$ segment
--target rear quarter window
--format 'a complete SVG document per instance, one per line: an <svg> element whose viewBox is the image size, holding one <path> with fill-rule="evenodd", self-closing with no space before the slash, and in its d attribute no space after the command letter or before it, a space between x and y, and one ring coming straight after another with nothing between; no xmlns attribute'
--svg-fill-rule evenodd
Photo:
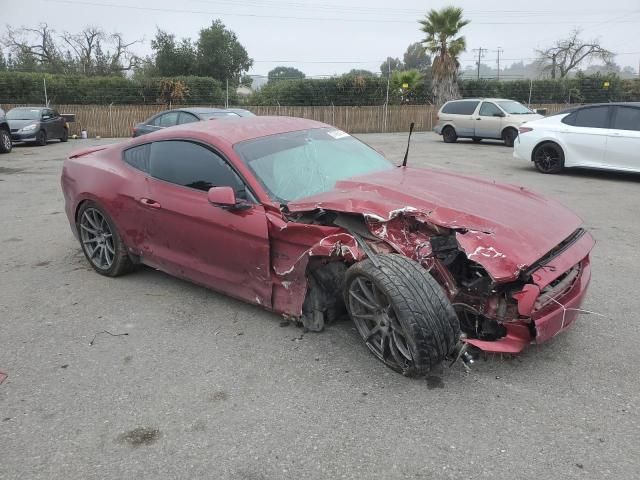
<svg viewBox="0 0 640 480"><path fill-rule="evenodd" d="M615 115L612 127L614 129L636 131L640 131L640 108L628 107L616 107Z"/></svg>
<svg viewBox="0 0 640 480"><path fill-rule="evenodd" d="M449 114L471 115L475 111L480 101L467 101L461 100L463 101L457 101L447 102L442 109L442 113Z"/></svg>
<svg viewBox="0 0 640 480"><path fill-rule="evenodd" d="M134 147L130 148L124 151L123 156L124 161L132 167L144 172L147 173L149 172L149 160L150 144L144 144Z"/></svg>

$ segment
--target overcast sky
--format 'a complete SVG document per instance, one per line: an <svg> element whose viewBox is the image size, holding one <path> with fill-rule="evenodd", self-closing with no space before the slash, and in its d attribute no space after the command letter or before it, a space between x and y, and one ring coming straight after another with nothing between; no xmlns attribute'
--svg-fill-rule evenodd
<svg viewBox="0 0 640 480"><path fill-rule="evenodd" d="M294 66L309 75L331 75L359 67L376 71L387 56L401 57L408 45L424 38L417 22L427 10L453 4L462 7L471 24L462 29L467 41L467 51L461 55L462 67L475 64L473 49L481 47L489 49L482 61L495 66L496 48L501 46L504 51L501 55L505 64L521 60L528 62L534 58L534 48L542 48L567 35L575 28L583 28L583 38L599 38L603 46L619 54L615 61L623 66L630 65L637 71L640 57L640 2L636 0L535 0L431 1L351 0L347 2L310 0L0 0L0 22L15 27L46 22L57 31L78 31L88 24L124 34L127 39L144 39L143 43L135 47L136 53L144 55L151 52L149 43L157 27L175 33L177 37L196 37L199 30L218 17L235 33L255 62L251 74L265 74L276 65Z"/></svg>

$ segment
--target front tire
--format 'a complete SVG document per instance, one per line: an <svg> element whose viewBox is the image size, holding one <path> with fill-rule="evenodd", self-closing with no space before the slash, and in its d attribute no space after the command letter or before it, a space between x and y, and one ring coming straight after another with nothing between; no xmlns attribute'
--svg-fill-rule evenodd
<svg viewBox="0 0 640 480"><path fill-rule="evenodd" d="M450 126L446 126L442 131L443 141L446 143L454 143L457 141L458 137L456 132L454 128Z"/></svg>
<svg viewBox="0 0 640 480"><path fill-rule="evenodd" d="M47 143L47 136L45 130L41 130L36 134L36 138L35 143L39 146L45 146Z"/></svg>
<svg viewBox="0 0 640 480"><path fill-rule="evenodd" d="M113 277L122 275L132 270L133 265L126 248L113 222L100 206L90 200L81 205L77 217L76 224L83 252L94 270L102 275Z"/></svg>
<svg viewBox="0 0 640 480"><path fill-rule="evenodd" d="M443 289L429 273L418 263L399 254L376 255L380 268L376 267L369 258L350 267L346 274L345 289L345 301L349 314L370 351L390 368L407 376L418 376L426 374L445 359L453 350L459 339L460 330L458 318Z"/></svg>
<svg viewBox="0 0 640 480"><path fill-rule="evenodd" d="M514 145L515 139L516 139L518 135L518 131L512 128L508 128L503 131L502 136L505 146L509 147L513 147Z"/></svg>
<svg viewBox="0 0 640 480"><path fill-rule="evenodd" d="M532 155L532 159L537 170L542 173L547 174L553 174L560 173L564 168L564 153L561 147L555 143L551 142L546 142L537 146L534 150Z"/></svg>
<svg viewBox="0 0 640 480"><path fill-rule="evenodd" d="M10 153L12 149L12 142L10 133L3 129L0 129L0 153Z"/></svg>

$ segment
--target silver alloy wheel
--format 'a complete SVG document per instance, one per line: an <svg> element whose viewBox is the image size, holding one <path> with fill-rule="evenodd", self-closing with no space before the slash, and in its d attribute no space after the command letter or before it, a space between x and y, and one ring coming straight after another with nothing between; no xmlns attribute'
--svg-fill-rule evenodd
<svg viewBox="0 0 640 480"><path fill-rule="evenodd" d="M4 149L8 151L11 150L12 144L11 135L3 131L3 134L1 135Z"/></svg>
<svg viewBox="0 0 640 480"><path fill-rule="evenodd" d="M413 364L413 359L407 339L407 335L397 318L391 304L384 293L369 279L364 276L357 276L349 286L348 294L349 310L357 329L372 353L385 362L401 370L405 370Z"/></svg>
<svg viewBox="0 0 640 480"><path fill-rule="evenodd" d="M83 213L79 223L82 246L93 265L102 270L108 270L113 264L115 257L115 251L112 232L106 219L100 211L94 208L87 208Z"/></svg>

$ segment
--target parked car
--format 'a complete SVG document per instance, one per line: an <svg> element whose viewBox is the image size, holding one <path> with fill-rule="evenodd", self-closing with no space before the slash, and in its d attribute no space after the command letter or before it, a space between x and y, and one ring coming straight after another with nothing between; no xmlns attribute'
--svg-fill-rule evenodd
<svg viewBox="0 0 640 480"><path fill-rule="evenodd" d="M490 352L520 353L530 342L542 343L573 324L590 280L589 253L595 243L577 216L555 202L524 189L437 170L395 166L376 151L346 133L314 120L282 117L261 117L184 125L109 146L97 146L74 153L63 164L61 182L69 224L92 268L100 274L114 278L129 271L137 264L147 265L301 321L308 330L317 331L347 312L370 351L391 368L407 375L422 375L444 359L467 355L468 345Z"/></svg>
<svg viewBox="0 0 640 480"><path fill-rule="evenodd" d="M640 172L640 103L616 103L582 106L522 126L514 147L514 158L533 162L538 171L545 173L558 173L569 167L581 167L632 172Z"/></svg>
<svg viewBox="0 0 640 480"><path fill-rule="evenodd" d="M45 107L17 107L10 110L6 115L11 131L11 137L14 142L34 142L38 145L43 146L47 144L48 140L54 139L58 139L62 142L67 142L69 134L68 126L64 118L56 110Z"/></svg>
<svg viewBox="0 0 640 480"><path fill-rule="evenodd" d="M515 100L487 98L488 99L475 99L453 100L445 103L438 112L436 125L433 129L435 133L442 135L444 142L449 143L456 142L458 138L471 138L475 142L479 142L483 139L502 139L507 146L513 146L514 141L518 134L518 128L526 122L539 119L543 117Z"/></svg>
<svg viewBox="0 0 640 480"><path fill-rule="evenodd" d="M0 108L0 153L9 153L12 149L12 141L11 137L10 128L8 124L4 110Z"/></svg>
<svg viewBox="0 0 640 480"><path fill-rule="evenodd" d="M209 108L195 107L193 108L174 109L161 112L138 124L133 129L132 134L133 138L139 136L172 126L205 120L221 118L232 118L256 116L248 110L240 109L231 109Z"/></svg>

